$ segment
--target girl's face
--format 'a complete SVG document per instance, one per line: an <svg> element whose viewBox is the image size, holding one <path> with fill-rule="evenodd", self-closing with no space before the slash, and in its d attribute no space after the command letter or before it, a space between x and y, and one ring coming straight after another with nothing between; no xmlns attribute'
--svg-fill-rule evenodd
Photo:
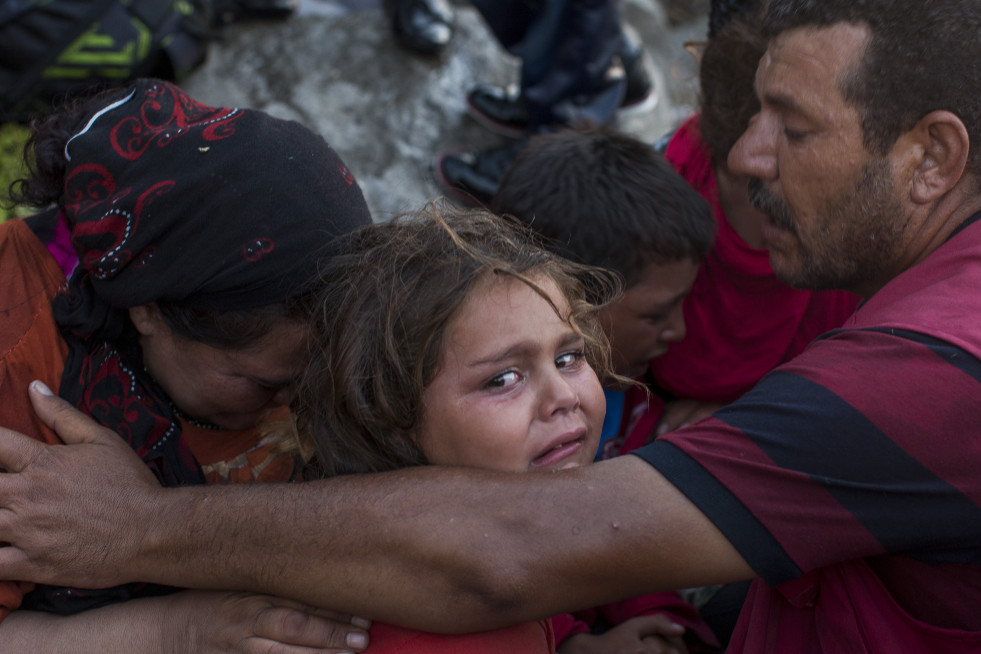
<svg viewBox="0 0 981 654"><path fill-rule="evenodd" d="M585 465L594 459L605 411L605 399L598 378L584 357L584 341L537 292L518 279L490 274L475 286L446 329L439 372L423 393L423 414L416 434L417 444L432 464L469 466L506 471L551 471ZM552 300L562 316L568 316L569 304L550 277L533 278Z"/></svg>

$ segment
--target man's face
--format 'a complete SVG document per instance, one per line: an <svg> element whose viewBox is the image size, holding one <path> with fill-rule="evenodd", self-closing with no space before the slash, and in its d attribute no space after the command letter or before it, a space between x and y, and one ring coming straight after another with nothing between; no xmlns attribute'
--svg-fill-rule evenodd
<svg viewBox="0 0 981 654"><path fill-rule="evenodd" d="M841 23L832 27L793 29L776 36L760 63L756 84L762 108L730 153L729 168L752 178L750 192L753 203L767 214L762 233L774 270L781 279L796 287L817 289L844 288L868 295L893 274L904 231L903 209L896 192L891 157L874 155L865 148L859 110L847 102L840 91L842 82L861 60L867 37L867 28Z"/></svg>
<svg viewBox="0 0 981 654"><path fill-rule="evenodd" d="M670 343L680 341L685 335L685 325L682 307L683 299L692 287L698 270L698 264L688 259L663 264L649 263L642 269L638 277L624 292L621 298L601 311L600 318L605 332L611 343L613 366L616 373L626 377L635 378L644 374L651 359L664 355Z"/></svg>

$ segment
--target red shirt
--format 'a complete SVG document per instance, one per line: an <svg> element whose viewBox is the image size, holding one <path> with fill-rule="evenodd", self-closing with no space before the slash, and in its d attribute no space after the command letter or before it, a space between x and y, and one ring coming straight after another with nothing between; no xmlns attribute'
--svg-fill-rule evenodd
<svg viewBox="0 0 981 654"><path fill-rule="evenodd" d="M768 250L748 246L729 223L718 199L716 179L711 159L698 131L698 120L697 116L689 119L669 142L665 156L676 169L711 205L718 227L716 239L683 306L687 332L683 341L671 345L667 354L651 363L655 381L663 389L674 396L727 404L741 396L769 371L800 353L815 337L842 324L854 311L861 298L842 291L815 292L794 289L777 279L769 262Z"/></svg>

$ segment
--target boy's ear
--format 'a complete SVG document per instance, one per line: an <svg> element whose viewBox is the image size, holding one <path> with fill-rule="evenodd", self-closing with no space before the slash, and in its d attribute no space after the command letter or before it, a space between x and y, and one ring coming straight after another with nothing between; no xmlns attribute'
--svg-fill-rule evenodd
<svg viewBox="0 0 981 654"><path fill-rule="evenodd" d="M155 304L151 303L149 304L137 305L128 309L130 320L142 336L148 336L154 334L159 329L162 319Z"/></svg>
<svg viewBox="0 0 981 654"><path fill-rule="evenodd" d="M925 115L904 137L910 137L914 143L913 154L914 158L910 193L910 197L915 203L924 204L936 201L956 185L964 175L970 150L970 138L966 128L960 118L948 111L938 110Z"/></svg>

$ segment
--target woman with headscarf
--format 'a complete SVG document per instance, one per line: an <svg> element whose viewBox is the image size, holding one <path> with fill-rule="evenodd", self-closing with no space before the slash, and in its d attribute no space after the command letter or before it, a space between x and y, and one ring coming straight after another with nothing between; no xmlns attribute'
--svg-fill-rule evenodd
<svg viewBox="0 0 981 654"><path fill-rule="evenodd" d="M255 110L206 106L160 80L140 80L126 90L105 93L36 125L30 176L15 188L15 199L46 209L32 217L0 224L0 391L0 423L49 442L58 440L33 414L26 390L35 378L128 441L162 485L292 480L300 468L299 444L287 421L293 386L306 358L308 323L317 296L309 285L334 238L370 221L367 205L350 171L324 140L295 122L279 120ZM140 583L99 590L49 587L6 580L0 588L0 651L101 649L105 651L219 651L274 641L324 647L332 615L280 599L241 594L186 591ZM288 634L283 625L290 609L317 617Z"/></svg>

